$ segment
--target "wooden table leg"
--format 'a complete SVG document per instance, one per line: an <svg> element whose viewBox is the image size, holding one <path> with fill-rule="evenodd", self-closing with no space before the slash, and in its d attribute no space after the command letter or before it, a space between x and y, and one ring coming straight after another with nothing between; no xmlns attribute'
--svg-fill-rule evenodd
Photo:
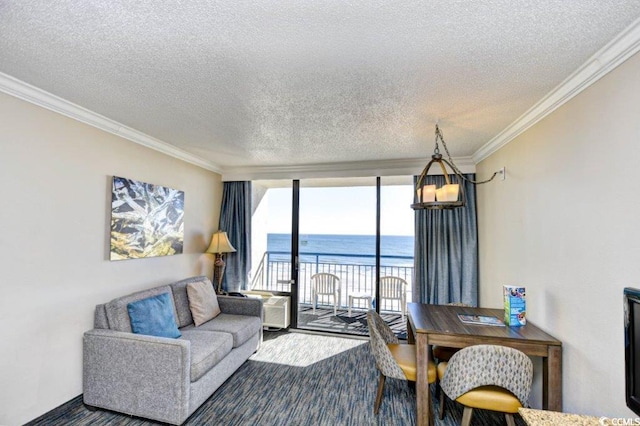
<svg viewBox="0 0 640 426"><path fill-rule="evenodd" d="M407 331L407 343L410 344L415 344L415 338L414 334L413 329L407 315L406 325Z"/></svg>
<svg viewBox="0 0 640 426"><path fill-rule="evenodd" d="M429 402L431 397L428 380L428 364L429 360L428 353L428 339L427 334L422 333L418 333L416 337L417 373L416 391L417 403L417 412L416 425L421 426L429 426L429 419L431 415Z"/></svg>
<svg viewBox="0 0 640 426"><path fill-rule="evenodd" d="M543 358L543 408L549 410L561 412L562 410L562 346L550 346L548 352L548 357Z"/></svg>

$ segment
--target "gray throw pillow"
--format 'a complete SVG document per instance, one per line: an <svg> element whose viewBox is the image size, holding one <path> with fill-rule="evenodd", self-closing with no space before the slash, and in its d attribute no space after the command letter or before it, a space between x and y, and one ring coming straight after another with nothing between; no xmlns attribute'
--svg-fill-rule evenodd
<svg viewBox="0 0 640 426"><path fill-rule="evenodd" d="M211 284L204 281L199 281L197 282L189 283L186 288L189 301L189 307L196 327L214 318L221 313L216 295Z"/></svg>

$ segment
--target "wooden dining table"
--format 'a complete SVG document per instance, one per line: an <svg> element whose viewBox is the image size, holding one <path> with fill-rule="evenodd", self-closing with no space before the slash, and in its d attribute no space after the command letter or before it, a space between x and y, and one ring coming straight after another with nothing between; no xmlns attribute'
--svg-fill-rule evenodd
<svg viewBox="0 0 640 426"><path fill-rule="evenodd" d="M555 411L562 411L562 343L530 322L523 326L494 326L463 323L457 314L491 316L502 319L504 311L499 309L409 303L407 321L408 343L416 344L417 358L417 377L416 386L417 408L417 425L428 425L431 416L429 400L431 399L427 372L430 355L430 346L435 345L458 348L481 344L491 344L512 347L532 356L541 357L543 362L543 393L542 402L543 408Z"/></svg>

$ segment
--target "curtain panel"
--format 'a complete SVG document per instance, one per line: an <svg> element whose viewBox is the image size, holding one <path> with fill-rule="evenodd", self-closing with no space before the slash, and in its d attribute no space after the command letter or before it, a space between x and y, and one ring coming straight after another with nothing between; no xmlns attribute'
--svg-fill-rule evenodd
<svg viewBox="0 0 640 426"><path fill-rule="evenodd" d="M418 303L441 304L460 302L476 306L478 301L478 241L475 184L463 181L466 198L466 206L450 210L416 210L415 215L415 243L413 293L413 301ZM443 175L427 176L427 184L435 184L439 187L446 183ZM465 174L465 178L475 179L475 174ZM414 186L419 178L414 176ZM457 177L451 176L452 181L457 181Z"/></svg>
<svg viewBox="0 0 640 426"><path fill-rule="evenodd" d="M226 267L223 279L223 289L228 292L236 292L248 289L248 277L251 266L251 252L250 248L251 234L251 182L224 182L220 217L219 224L219 229L227 232L230 242L237 251L233 253L227 253L225 257Z"/></svg>

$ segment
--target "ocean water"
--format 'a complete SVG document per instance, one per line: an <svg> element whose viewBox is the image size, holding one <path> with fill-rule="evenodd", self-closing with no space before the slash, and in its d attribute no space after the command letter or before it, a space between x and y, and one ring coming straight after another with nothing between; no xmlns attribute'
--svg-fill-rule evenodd
<svg viewBox="0 0 640 426"><path fill-rule="evenodd" d="M375 265L375 235L350 235L300 234L300 262L319 262L364 265ZM413 266L414 236L381 236L381 260L384 265L395 266ZM268 251L272 253L271 259L288 261L290 257L291 238L290 234L268 234L267 247Z"/></svg>

